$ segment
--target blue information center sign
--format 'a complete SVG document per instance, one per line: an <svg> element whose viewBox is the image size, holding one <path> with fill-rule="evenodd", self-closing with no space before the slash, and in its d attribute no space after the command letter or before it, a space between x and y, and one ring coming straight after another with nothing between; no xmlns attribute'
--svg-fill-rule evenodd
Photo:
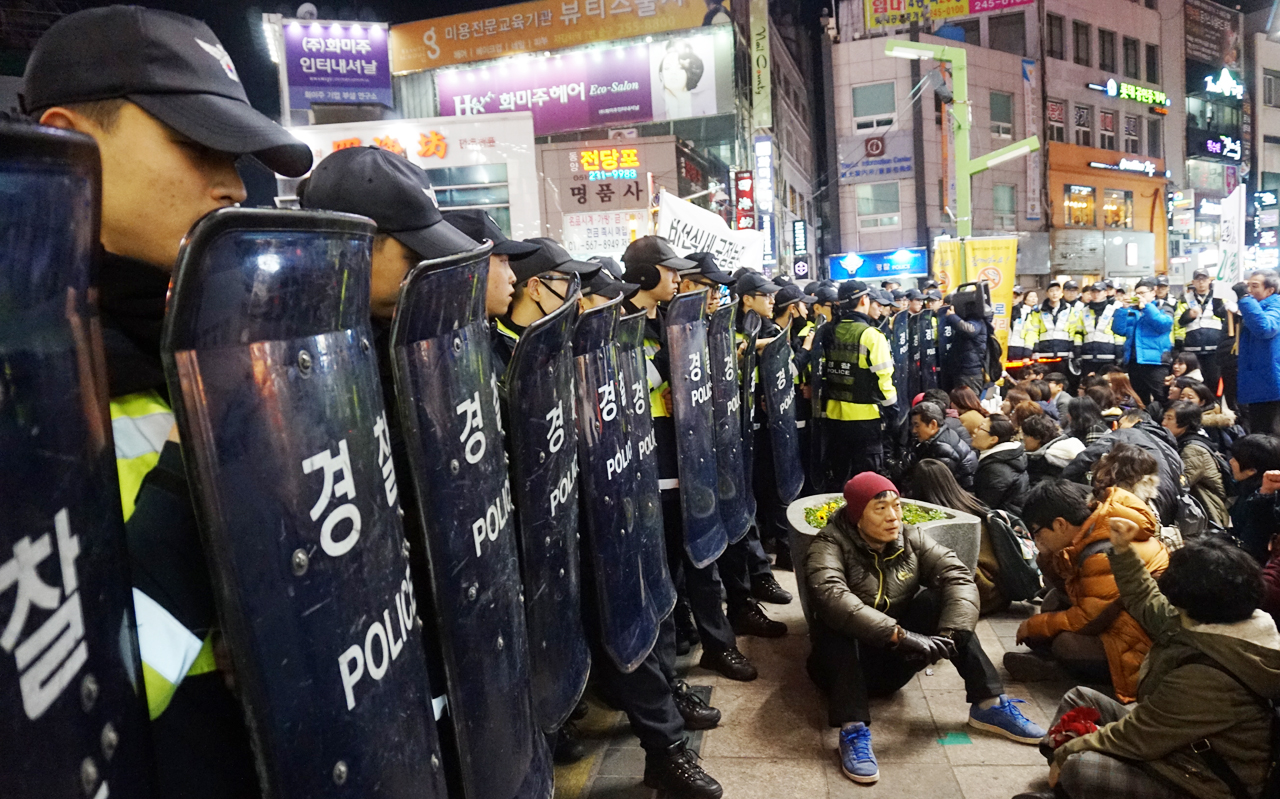
<svg viewBox="0 0 1280 799"><path fill-rule="evenodd" d="M848 253L830 256L830 276L833 280L856 279L864 280L894 277L923 277L928 275L928 265L927 250L923 248L902 249L860 253Z"/></svg>

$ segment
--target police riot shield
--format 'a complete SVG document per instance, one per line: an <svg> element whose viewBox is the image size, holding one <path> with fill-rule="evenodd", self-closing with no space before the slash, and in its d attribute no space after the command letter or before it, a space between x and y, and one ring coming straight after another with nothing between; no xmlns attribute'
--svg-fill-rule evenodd
<svg viewBox="0 0 1280 799"><path fill-rule="evenodd" d="M0 375L0 751L7 753L0 769L0 796L63 799L113 795L152 796L149 733L125 548L125 536L107 406L107 384L91 261L99 240L100 170L97 150L90 138L51 129L0 124Z"/></svg>
<svg viewBox="0 0 1280 799"><path fill-rule="evenodd" d="M937 314L933 311L927 309L917 316L916 321L919 327L921 344L919 365L920 379L920 392L939 387L938 377L940 345Z"/></svg>
<svg viewBox="0 0 1280 799"><path fill-rule="evenodd" d="M620 670L633 671L648 654L657 638L657 623L645 596L645 578L641 558L640 508L636 504L639 473L637 446L628 431L630 390L620 370L619 352L616 340L620 300L583 312L573 338L578 401L579 451L584 492L584 540L590 566L586 581L592 585L596 600L593 606L603 648Z"/></svg>
<svg viewBox="0 0 1280 799"><path fill-rule="evenodd" d="M713 414L715 425L715 445L717 460L719 509L729 543L735 543L746 534L752 523L746 499L751 483L744 481L743 455L742 451L743 439L741 416L742 397L740 388L734 330L737 307L729 303L713 313L708 323L708 348L713 390Z"/></svg>
<svg viewBox="0 0 1280 799"><path fill-rule="evenodd" d="M366 219L344 214L229 208L207 215L193 227L180 254L163 335L162 355L224 634L230 650L265 794L274 797L446 795L397 491L369 321L370 250L375 227Z"/></svg>
<svg viewBox="0 0 1280 799"><path fill-rule="evenodd" d="M894 364L893 380L898 398L900 416L902 410L914 395L910 394L908 383L909 368L913 363L911 359L911 324L909 311L903 310L894 316L890 330L890 343Z"/></svg>
<svg viewBox="0 0 1280 799"><path fill-rule="evenodd" d="M520 564L501 418L499 385L493 362L484 302L491 245L474 251L418 264L403 282L390 338L398 408L420 520L410 539L423 545L430 579L430 604L447 678L449 709L462 794L470 799L542 799L551 789L550 761L534 710Z"/></svg>
<svg viewBox="0 0 1280 799"><path fill-rule="evenodd" d="M760 354L758 367L763 386L763 397L767 407L767 420L779 500L787 505L800 495L804 481L804 471L801 463L795 401L796 395L793 371L793 354L788 337L785 331L764 346Z"/></svg>
<svg viewBox="0 0 1280 799"><path fill-rule="evenodd" d="M758 377L756 343L762 324L762 318L753 311L748 311L743 318L740 345L742 354L740 362L740 412L742 428L741 438L744 496L748 518L754 523L757 507L757 503L753 489L754 449L755 430L757 426L755 396Z"/></svg>
<svg viewBox="0 0 1280 799"><path fill-rule="evenodd" d="M825 493L831 490L829 486L831 481L826 465L828 463L826 439L823 428L825 421L825 402L823 396L823 376L825 372L825 348L823 342L827 334L824 329L833 322L823 322L815 332L810 355L811 372L810 419L809 424L808 451L801 454L808 459L810 479L813 489L816 493Z"/></svg>
<svg viewBox="0 0 1280 799"><path fill-rule="evenodd" d="M677 602L677 594L671 579L667 557L659 487L659 473L656 455L656 441L647 388L647 363L643 348L646 314L641 312L619 319L616 333L621 381L626 389L627 423L629 438L637 454L637 468L635 489L636 527L639 536L640 560L647 600L655 620L659 622L671 612Z"/></svg>
<svg viewBox="0 0 1280 799"><path fill-rule="evenodd" d="M574 418L574 368L571 347L578 306L576 286L560 308L528 327L517 343L504 380L507 408L508 432L529 645L535 715L544 732L553 732L567 720L584 690L590 667L590 657L582 625L578 535L577 433Z"/></svg>
<svg viewBox="0 0 1280 799"><path fill-rule="evenodd" d="M718 469L716 459L711 374L707 345L706 290L679 295L670 302L665 319L669 352L671 394L676 435L680 485L680 499L686 551L695 567L702 568L715 560L727 546L726 532L718 507Z"/></svg>

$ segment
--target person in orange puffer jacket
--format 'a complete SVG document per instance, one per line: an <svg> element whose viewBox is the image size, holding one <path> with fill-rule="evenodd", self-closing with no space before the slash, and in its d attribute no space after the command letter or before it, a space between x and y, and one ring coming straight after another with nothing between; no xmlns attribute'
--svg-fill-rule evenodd
<svg viewBox="0 0 1280 799"><path fill-rule="evenodd" d="M1108 488L1100 501L1092 499L1088 487L1064 481L1048 481L1037 486L1026 496L1024 520L1034 535L1046 580L1060 589L1071 602L1068 609L1042 612L1025 620L1018 629L1017 641L1043 650L1044 646L1060 661L1095 659L1106 664L1116 697L1123 702L1135 701L1138 672L1152 642L1135 619L1124 610L1107 555L1110 550L1108 519L1126 518L1140 527L1133 548L1153 576L1161 574L1168 565L1168 551L1156 536L1160 522L1146 503L1122 488ZM1005 664L1016 681L1035 678L1025 661L1042 655L1013 652L1006 655Z"/></svg>

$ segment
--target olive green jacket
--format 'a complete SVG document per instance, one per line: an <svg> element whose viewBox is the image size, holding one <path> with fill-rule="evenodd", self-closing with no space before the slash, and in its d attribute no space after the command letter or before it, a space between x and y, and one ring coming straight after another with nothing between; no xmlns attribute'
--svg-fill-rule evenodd
<svg viewBox="0 0 1280 799"><path fill-rule="evenodd" d="M806 579L821 622L836 632L882 646L891 643L899 613L923 586L939 591L941 610L939 629L972 631L979 617L979 595L973 576L956 555L913 526L905 527L897 541L889 544L879 553L873 551L841 510L817 536L809 548L806 564Z"/></svg>
<svg viewBox="0 0 1280 799"><path fill-rule="evenodd" d="M1200 624L1169 603L1133 549L1108 556L1125 606L1152 638L1152 646L1139 672L1138 701L1124 718L1058 747L1054 756L1060 766L1069 755L1088 750L1140 762L1146 769L1198 799L1232 799L1229 791L1191 746L1205 738L1255 794L1265 780L1270 754L1270 711L1257 696L1280 698L1280 635L1271 616L1258 610L1247 620L1231 624ZM1207 655L1253 689L1248 691L1234 678L1213 666L1186 661Z"/></svg>

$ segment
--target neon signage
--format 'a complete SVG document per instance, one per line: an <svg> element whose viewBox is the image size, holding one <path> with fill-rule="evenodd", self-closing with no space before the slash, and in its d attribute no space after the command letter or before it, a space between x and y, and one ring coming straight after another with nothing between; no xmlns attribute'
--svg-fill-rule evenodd
<svg viewBox="0 0 1280 799"><path fill-rule="evenodd" d="M622 180L637 180L639 167L638 150L634 148L608 148L604 149L581 150L577 153L574 166L586 173L589 181Z"/></svg>
<svg viewBox="0 0 1280 799"><path fill-rule="evenodd" d="M1205 141L1204 146L1207 153L1238 161L1242 159L1242 141L1228 136L1219 136L1217 140L1211 139Z"/></svg>
<svg viewBox="0 0 1280 799"><path fill-rule="evenodd" d="M1224 67L1220 75L1216 79L1212 75L1204 77L1206 92L1219 94L1238 99L1243 99L1245 87L1235 79L1228 69Z"/></svg>
<svg viewBox="0 0 1280 799"><path fill-rule="evenodd" d="M1169 106L1169 100L1164 92L1132 84L1118 82L1114 79L1110 79L1104 84L1089 83L1087 88L1105 93L1109 96L1133 100L1141 103L1158 106Z"/></svg>
<svg viewBox="0 0 1280 799"><path fill-rule="evenodd" d="M1118 164L1108 164L1101 162L1090 162L1090 167L1094 168L1144 173L1150 177L1154 177L1157 167L1155 163L1151 161L1136 159L1122 158Z"/></svg>

